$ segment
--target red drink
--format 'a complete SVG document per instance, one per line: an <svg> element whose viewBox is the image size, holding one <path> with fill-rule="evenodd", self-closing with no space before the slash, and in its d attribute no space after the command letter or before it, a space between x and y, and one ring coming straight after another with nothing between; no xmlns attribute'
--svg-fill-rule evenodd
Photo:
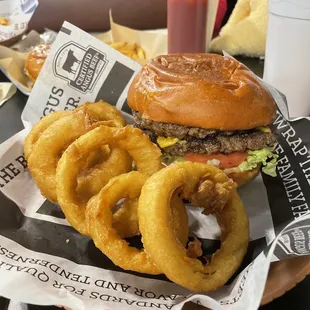
<svg viewBox="0 0 310 310"><path fill-rule="evenodd" d="M208 0L168 0L168 53L201 53L205 52L206 21L207 7Z"/></svg>

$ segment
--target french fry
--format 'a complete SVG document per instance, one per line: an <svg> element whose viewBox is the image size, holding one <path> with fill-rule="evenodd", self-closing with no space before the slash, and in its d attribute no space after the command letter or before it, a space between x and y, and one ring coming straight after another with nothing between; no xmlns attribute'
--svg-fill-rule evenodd
<svg viewBox="0 0 310 310"><path fill-rule="evenodd" d="M144 50L136 43L130 44L127 43L129 42L115 42L117 43L113 43L109 44L111 47L117 50L121 53L130 58L134 60L145 59L146 59Z"/></svg>
<svg viewBox="0 0 310 310"><path fill-rule="evenodd" d="M117 43L112 43L110 46L115 49L117 50L127 45L127 42L119 42Z"/></svg>
<svg viewBox="0 0 310 310"><path fill-rule="evenodd" d="M139 48L138 46L137 51L138 58L143 59L147 59L145 57L145 53L143 49L140 47Z"/></svg>
<svg viewBox="0 0 310 310"><path fill-rule="evenodd" d="M1 17L0 18L0 25L4 26L8 26L9 24L9 22L7 18Z"/></svg>

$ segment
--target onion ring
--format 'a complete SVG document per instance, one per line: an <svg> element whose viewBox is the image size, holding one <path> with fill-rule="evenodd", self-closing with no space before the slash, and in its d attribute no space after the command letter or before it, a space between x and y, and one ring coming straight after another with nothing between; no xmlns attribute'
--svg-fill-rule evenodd
<svg viewBox="0 0 310 310"><path fill-rule="evenodd" d="M113 226L113 217L111 209L115 206L120 199L125 197L131 200L135 199L140 196L141 189L148 177L136 171L118 176L110 180L108 184L102 189L95 199L92 199L87 206L86 213L86 220L89 232L95 244L105 255L111 259L114 264L126 270L131 270L137 272L152 274L158 274L163 273L154 264L145 251L130 247L126 241L121 239L117 230ZM176 196L171 199L171 208L168 213L169 220L175 218L174 223L178 223L176 229L171 223L171 228L177 238L184 238L178 242L186 244L188 236L188 226L186 210L184 205L179 198Z"/></svg>
<svg viewBox="0 0 310 310"><path fill-rule="evenodd" d="M121 238L127 238L135 236L140 235L138 216L138 204L139 198L132 199L134 200L125 199L125 200L117 211L113 215L113 227L118 233ZM186 212L184 212L182 200L175 197L172 203L173 204L172 211L172 216L171 220L173 229L181 243L185 245L188 239L188 217Z"/></svg>
<svg viewBox="0 0 310 310"><path fill-rule="evenodd" d="M223 203L225 198L229 199L222 208L216 208L211 204L211 211L216 217L222 232L221 248L214 254L209 264L204 265L197 259L186 257L186 250L175 237L169 224L168 212L171 196L175 190L183 188L188 198L198 191L201 180L207 180L211 182L219 177L223 172L217 168L197 163L185 162L172 165L152 175L146 182L142 189L138 207L139 225L145 249L158 268L162 270L167 277L174 282L193 291L204 292L214 290L225 284L239 267L247 250L249 238L249 223L244 207L236 191L231 187L232 196L227 196L225 192L228 187L226 183L216 183L213 188L217 190L219 197ZM224 193L224 199L219 196ZM223 192L220 187L224 187Z"/></svg>
<svg viewBox="0 0 310 310"><path fill-rule="evenodd" d="M32 152L33 149L35 144L38 140L42 134L50 125L64 116L65 116L71 113L70 111L57 111L55 112L50 114L42 118L38 123L33 126L30 132L26 138L25 137L24 146L24 152L25 158L27 161L29 157Z"/></svg>
<svg viewBox="0 0 310 310"><path fill-rule="evenodd" d="M32 128L30 132L26 138L24 142L24 150L25 158L27 161L32 151L35 144L45 130L53 123L63 117L68 115L73 112L73 111L56 111L44 117L36 124ZM109 148L105 145L100 151L90 154L88 161L86 165L87 167L91 167L106 159L110 152ZM80 107L76 109L74 111L75 112L82 108Z"/></svg>
<svg viewBox="0 0 310 310"><path fill-rule="evenodd" d="M79 107L75 112L61 118L53 123L42 133L40 137L34 145L32 152L28 159L28 167L42 194L48 199L53 202L57 202L55 178L56 169L58 161L63 151L76 139L90 130L96 127L104 124L112 126L122 127L125 123L121 116L120 112L114 107L102 101L95 103L87 103ZM128 172L126 170L122 172Z"/></svg>
<svg viewBox="0 0 310 310"><path fill-rule="evenodd" d="M90 165L90 168L87 168L81 171L77 177L78 182L77 187L77 193L84 201L88 201L91 197L99 193L103 186L108 183L111 178L120 174L128 172L132 169L132 162L130 157L127 152L123 150L118 148L113 148L111 152L110 156L104 161L96 165L97 166ZM92 153L97 154L96 149ZM89 155L88 158L89 161Z"/></svg>
<svg viewBox="0 0 310 310"><path fill-rule="evenodd" d="M79 178L83 179L83 175L85 170L86 170L90 172L93 170L91 168L95 169L103 162L108 159L111 154L111 152L110 148L106 145L104 145L98 150L90 153L86 161L85 160L85 165L84 170L80 173L82 174Z"/></svg>
<svg viewBox="0 0 310 310"><path fill-rule="evenodd" d="M136 198L131 200L126 198L120 207L113 215L113 227L118 233L121 238L127 238L139 235L140 233L139 229L138 214L138 198Z"/></svg>
<svg viewBox="0 0 310 310"><path fill-rule="evenodd" d="M82 169L85 160L90 152L98 149L103 145L108 145L113 148L119 148L124 150L124 154L129 153L136 163L138 171L149 176L162 168L161 159L161 153L157 146L151 142L147 136L143 134L141 130L129 126L122 128L116 128L104 126L100 126L88 132L80 137L69 146L62 156L58 163L56 175L57 185L57 194L58 202L70 224L79 232L87 235L87 230L85 220L85 202L80 199L76 190L78 173ZM126 165L126 159L117 162L117 165Z"/></svg>
<svg viewBox="0 0 310 310"><path fill-rule="evenodd" d="M201 257L203 255L202 246L201 242L195 236L194 240L189 242L187 246L187 250L186 253L187 257L194 258Z"/></svg>

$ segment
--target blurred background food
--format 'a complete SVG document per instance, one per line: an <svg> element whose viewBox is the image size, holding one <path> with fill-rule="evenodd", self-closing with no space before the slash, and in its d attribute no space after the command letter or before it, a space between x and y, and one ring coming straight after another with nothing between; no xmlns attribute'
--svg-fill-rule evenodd
<svg viewBox="0 0 310 310"><path fill-rule="evenodd" d="M1 17L0 18L0 25L3 26L8 26L9 24L9 22L7 18Z"/></svg>
<svg viewBox="0 0 310 310"><path fill-rule="evenodd" d="M51 45L42 43L42 44L35 46L28 54L25 60L25 73L29 79L33 82L36 80L47 57L51 47Z"/></svg>

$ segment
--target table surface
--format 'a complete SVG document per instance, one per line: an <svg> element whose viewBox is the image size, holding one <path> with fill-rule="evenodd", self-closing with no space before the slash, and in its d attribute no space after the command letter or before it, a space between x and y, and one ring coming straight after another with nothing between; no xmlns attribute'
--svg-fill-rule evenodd
<svg viewBox="0 0 310 310"><path fill-rule="evenodd" d="M16 133L23 129L23 125L21 121L21 113L27 101L27 97L17 90L17 93L0 108L0 144ZM276 300L260 308L262 310L283 310L287 309L306 310L310 310L310 276L308 276L299 284L295 288ZM29 305L13 303L4 298L0 297L0 310L55 310L60 309L52 306L43 306ZM263 70L263 60L247 58L238 58L241 61L254 71L258 76L262 76ZM0 82L7 81L7 78L0 72Z"/></svg>

